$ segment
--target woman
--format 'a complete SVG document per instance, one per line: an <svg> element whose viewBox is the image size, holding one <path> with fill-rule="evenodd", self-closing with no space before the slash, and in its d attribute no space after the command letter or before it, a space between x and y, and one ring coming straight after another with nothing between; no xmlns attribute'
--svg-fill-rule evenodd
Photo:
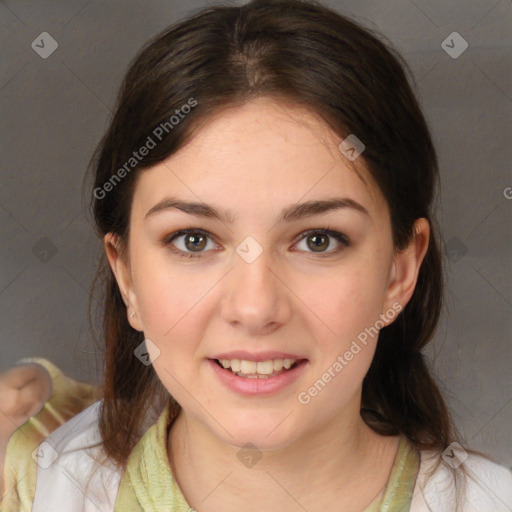
<svg viewBox="0 0 512 512"><path fill-rule="evenodd" d="M425 510L504 511L512 509L512 475L504 468L460 447L446 406L421 353L433 335L441 309L442 275L436 228L431 209L438 177L436 155L426 123L408 82L399 56L372 34L333 11L310 2L262 0L239 7L211 7L167 30L143 49L125 76L112 122L99 147L94 162L93 214L108 262L100 275L105 278L104 333L106 364L101 400L92 402L86 391L82 413L68 409L62 426L43 442L31 461L21 427L7 444L6 472L22 501L35 510L200 510L324 510L328 507L353 512ZM26 460L27 488L9 461ZM67 395L62 385L52 397ZM39 360L57 375L58 370Z"/></svg>

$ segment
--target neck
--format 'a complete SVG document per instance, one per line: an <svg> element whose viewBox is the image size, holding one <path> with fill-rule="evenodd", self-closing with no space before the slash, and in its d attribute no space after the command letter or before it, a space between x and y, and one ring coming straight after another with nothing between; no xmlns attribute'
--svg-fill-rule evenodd
<svg viewBox="0 0 512 512"><path fill-rule="evenodd" d="M353 405L351 410L345 410L322 427L279 449L246 451L247 459L241 457L242 451L240 447L231 445L218 438L203 424L190 417L182 411L170 429L168 443L168 454L173 473L188 503L202 511L215 510L251 510L249 506L255 506L254 510L279 510L275 499L282 499L282 506L289 508L294 499L309 511L305 503L315 503L318 509L319 499L326 499L326 506L335 496L339 505L338 495L349 496L347 510L354 501L358 503L359 509L372 501L387 481L387 471L382 479L382 468L375 472L380 460L389 462L389 443L384 446L382 438L373 432L360 418L359 403ZM373 487L365 483L375 475ZM358 488L361 495L357 498Z"/></svg>

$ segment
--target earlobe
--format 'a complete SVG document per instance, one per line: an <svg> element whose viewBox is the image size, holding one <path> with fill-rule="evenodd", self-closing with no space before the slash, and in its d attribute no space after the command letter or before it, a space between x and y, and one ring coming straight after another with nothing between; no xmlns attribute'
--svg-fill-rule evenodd
<svg viewBox="0 0 512 512"><path fill-rule="evenodd" d="M140 315L137 315L138 308L136 296L134 291L127 257L123 253L119 239L117 235L113 233L107 233L104 238L104 243L106 255L111 269L114 275L124 303L127 309L127 315L130 325L137 330L142 331L139 320Z"/></svg>
<svg viewBox="0 0 512 512"><path fill-rule="evenodd" d="M396 303L400 303L402 310L409 301L413 294L417 281L420 268L426 254L428 248L430 236L430 225L427 219L421 218L415 221L413 229L414 234L406 248L395 253L386 296L386 310Z"/></svg>

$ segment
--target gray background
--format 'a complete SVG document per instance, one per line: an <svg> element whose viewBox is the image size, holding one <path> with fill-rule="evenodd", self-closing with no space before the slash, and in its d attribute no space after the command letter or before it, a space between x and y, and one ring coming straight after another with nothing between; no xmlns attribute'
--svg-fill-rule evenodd
<svg viewBox="0 0 512 512"><path fill-rule="evenodd" d="M98 381L100 364L87 325L87 295L101 247L83 210L81 192L83 174L95 146L106 127L118 85L132 56L147 39L189 12L210 2L162 1L93 1L8 0L0 3L2 58L0 81L2 164L0 175L0 278L1 354L0 369L5 369L23 356L46 356L70 375L81 380ZM428 352L461 429L471 447L484 451L512 467L512 353L511 230L512 196L511 149L512 99L511 0L414 0L376 1L360 0L355 2L331 1L329 5L384 34L396 46L410 64L418 84L418 93L430 124L439 153L442 176L442 193L438 214L446 244L447 304L438 333ZM30 45L43 32L48 32L58 43L58 49L45 60ZM447 37L457 31L469 46L457 59L447 53L441 44L453 46L452 52L462 48L459 40Z"/></svg>

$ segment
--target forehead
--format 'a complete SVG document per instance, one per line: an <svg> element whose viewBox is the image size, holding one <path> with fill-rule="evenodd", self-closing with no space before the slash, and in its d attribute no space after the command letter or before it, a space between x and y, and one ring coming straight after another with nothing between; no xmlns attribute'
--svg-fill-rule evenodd
<svg viewBox="0 0 512 512"><path fill-rule="evenodd" d="M208 203L233 212L261 218L279 212L282 206L315 199L337 196L348 197L364 205L372 217L387 210L385 201L361 158L351 163L337 148L341 140L316 114L299 106L280 102L265 97L222 111L211 117L185 146L166 160L139 173L132 208L134 214L138 217L168 196L179 197L183 200Z"/></svg>

